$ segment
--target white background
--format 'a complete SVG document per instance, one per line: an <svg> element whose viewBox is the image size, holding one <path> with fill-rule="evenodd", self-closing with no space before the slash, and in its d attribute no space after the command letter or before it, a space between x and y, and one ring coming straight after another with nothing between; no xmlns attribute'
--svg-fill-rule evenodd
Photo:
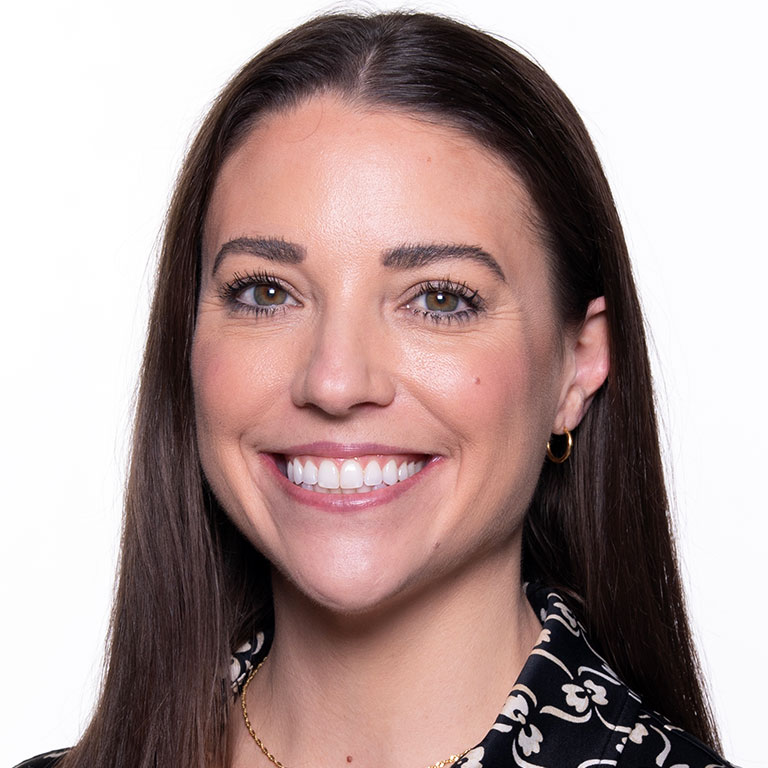
<svg viewBox="0 0 768 768"><path fill-rule="evenodd" d="M265 42L322 7L303 0L284 0L262 9L257 1L108 3L43 0L4 12L0 39L2 195L0 335L3 365L0 379L2 531L0 542L2 604L0 767L38 752L74 743L89 714L100 669L115 563L132 396L143 336L156 244L173 179L194 126L223 82ZM595 139L622 212L655 347L653 353L692 614L711 683L728 757L745 767L768 766L764 737L767 682L765 592L768 583L766 464L766 213L767 207L765 18L761 3L645 2L457 0L414 4L422 9L446 12L500 34L531 52L577 104Z"/></svg>

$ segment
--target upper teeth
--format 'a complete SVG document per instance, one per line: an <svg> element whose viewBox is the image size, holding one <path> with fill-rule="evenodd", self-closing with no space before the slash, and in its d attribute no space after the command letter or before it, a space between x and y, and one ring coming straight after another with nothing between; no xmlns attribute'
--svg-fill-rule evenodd
<svg viewBox="0 0 768 768"><path fill-rule="evenodd" d="M341 461L329 459L314 459L286 458L286 472L289 480L307 489L322 492L363 493L393 485L406 479L420 471L425 466L425 461L385 459L372 459L362 462L358 459L348 459Z"/></svg>

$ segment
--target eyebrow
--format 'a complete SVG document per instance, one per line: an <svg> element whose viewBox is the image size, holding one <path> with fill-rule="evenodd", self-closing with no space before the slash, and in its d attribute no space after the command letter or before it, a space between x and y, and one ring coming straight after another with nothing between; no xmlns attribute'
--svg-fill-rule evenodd
<svg viewBox="0 0 768 768"><path fill-rule="evenodd" d="M385 251L382 261L383 266L395 269L412 269L440 261L452 259L468 259L484 264L503 282L507 282L504 273L496 259L487 252L478 246L459 244L435 244L406 244ZM214 275L223 260L230 254L247 254L273 261L289 264L296 264L305 260L306 252L302 246L278 238L260 238L242 237L228 241L222 245L215 257L213 267Z"/></svg>
<svg viewBox="0 0 768 768"><path fill-rule="evenodd" d="M466 259L478 262L489 268L503 282L507 282L504 273L496 259L487 252L478 246L459 244L407 244L386 251L382 262L383 266L399 269L412 269L436 262L451 259Z"/></svg>
<svg viewBox="0 0 768 768"><path fill-rule="evenodd" d="M286 264L294 264L302 262L305 257L305 250L300 246L280 239L270 238L260 238L242 237L228 241L222 245L215 257L212 271L214 275L223 261L229 254L247 254Z"/></svg>

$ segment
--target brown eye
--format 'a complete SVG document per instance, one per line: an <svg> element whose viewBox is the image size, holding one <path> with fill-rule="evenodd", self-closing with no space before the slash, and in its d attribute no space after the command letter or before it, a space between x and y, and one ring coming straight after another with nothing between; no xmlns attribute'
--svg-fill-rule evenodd
<svg viewBox="0 0 768 768"><path fill-rule="evenodd" d="M425 282L414 288L414 296L404 307L409 310L435 322L466 322L484 311L484 302L477 292L472 290L464 283L457 284L449 281L436 281L434 282Z"/></svg>
<svg viewBox="0 0 768 768"><path fill-rule="evenodd" d="M426 308L430 311L443 312L453 312L459 308L460 298L455 294L440 290L442 291L432 291L424 293L424 300Z"/></svg>
<svg viewBox="0 0 768 768"><path fill-rule="evenodd" d="M239 274L235 273L231 282L222 285L219 290L219 297L232 312L249 312L256 315L270 315L278 311L282 311L290 307L300 307L301 303L295 298L290 286L284 286L281 280L264 273Z"/></svg>
<svg viewBox="0 0 768 768"><path fill-rule="evenodd" d="M245 291L243 297L248 303L252 303L257 306L276 306L285 304L288 298L288 292L278 286L273 284L258 284Z"/></svg>

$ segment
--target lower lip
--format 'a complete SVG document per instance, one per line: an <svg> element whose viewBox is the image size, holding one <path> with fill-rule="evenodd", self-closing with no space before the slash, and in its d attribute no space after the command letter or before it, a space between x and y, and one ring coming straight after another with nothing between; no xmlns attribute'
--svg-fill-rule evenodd
<svg viewBox="0 0 768 768"><path fill-rule="evenodd" d="M362 494L320 493L308 490L291 482L279 469L273 456L266 454L260 454L262 464L266 466L286 494L300 503L322 509L341 513L362 510L388 503L394 500L417 484L440 461L440 457L431 457L421 471L403 481L398 481L395 485L379 490L375 490Z"/></svg>

